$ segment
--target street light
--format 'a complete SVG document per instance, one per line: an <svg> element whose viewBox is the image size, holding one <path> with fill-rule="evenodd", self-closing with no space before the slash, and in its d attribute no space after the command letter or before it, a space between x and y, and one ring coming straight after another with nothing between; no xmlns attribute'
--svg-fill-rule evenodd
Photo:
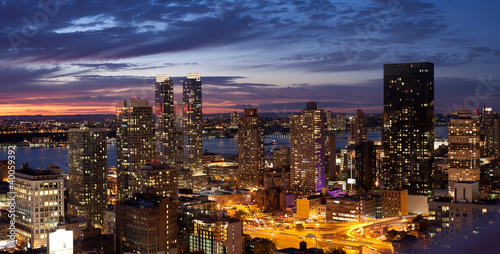
<svg viewBox="0 0 500 254"><path fill-rule="evenodd" d="M318 230L318 228L319 224L316 224L317 232Z"/></svg>

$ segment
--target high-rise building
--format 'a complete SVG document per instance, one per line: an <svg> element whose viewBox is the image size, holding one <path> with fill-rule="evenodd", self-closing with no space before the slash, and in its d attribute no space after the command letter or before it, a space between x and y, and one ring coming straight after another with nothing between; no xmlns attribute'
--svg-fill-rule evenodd
<svg viewBox="0 0 500 254"><path fill-rule="evenodd" d="M79 129L70 129L68 135L69 157L69 180L67 184L68 190L68 214L83 217L90 221L95 227L102 227L104 220L104 214L107 204L107 134L106 129L89 128L83 127Z"/></svg>
<svg viewBox="0 0 500 254"><path fill-rule="evenodd" d="M361 109L357 109L355 116L351 119L350 124L350 129L349 144L354 145L363 142L367 140L367 119L364 113Z"/></svg>
<svg viewBox="0 0 500 254"><path fill-rule="evenodd" d="M316 102L309 102L304 110L299 114L291 115L290 120L290 141L291 175L291 189L303 193L304 195L321 191L321 188L325 186L325 162L324 139L324 114L323 110L317 108Z"/></svg>
<svg viewBox="0 0 500 254"><path fill-rule="evenodd" d="M15 176L14 189L16 193L15 225L16 231L16 237L25 243L29 243L32 249L47 247L48 234L56 229L59 221L60 216L64 216L65 212L64 207L64 180L62 175L60 169L33 169L25 167L16 171Z"/></svg>
<svg viewBox="0 0 500 254"><path fill-rule="evenodd" d="M240 124L240 119L239 115L235 110L232 114L231 112L230 122L231 120L230 127L234 128L238 128Z"/></svg>
<svg viewBox="0 0 500 254"><path fill-rule="evenodd" d="M356 186L359 188L363 188L363 190L368 191L372 189L375 185L376 159L376 149L373 141L364 141L356 144L355 149L355 172Z"/></svg>
<svg viewBox="0 0 500 254"><path fill-rule="evenodd" d="M339 180L348 181L355 178L355 151L353 150L347 149L345 148L340 150L340 165Z"/></svg>
<svg viewBox="0 0 500 254"><path fill-rule="evenodd" d="M456 118L451 120L448 127L448 140L449 144L448 161L449 165L448 176L449 188L453 190L453 183L460 181L480 181L480 123L477 119L473 119L469 114L469 110L465 109L466 110L459 110Z"/></svg>
<svg viewBox="0 0 500 254"><path fill-rule="evenodd" d="M486 105L483 109L482 122L481 121L482 132L484 135L484 154L486 157L493 156L497 157L500 156L500 120L497 112L493 112L491 108L487 108Z"/></svg>
<svg viewBox="0 0 500 254"><path fill-rule="evenodd" d="M241 126L238 132L238 159L239 173L238 178L241 185L247 187L257 187L263 185L264 154L264 136L262 124L262 119L257 114L257 108L247 108L243 118L241 118Z"/></svg>
<svg viewBox="0 0 500 254"><path fill-rule="evenodd" d="M384 64L384 107L382 140L384 149L384 169L383 180L384 188L393 189L400 187L408 190L410 195L429 195L431 178L433 169L434 121L434 64L427 62L420 63Z"/></svg>
<svg viewBox="0 0 500 254"><path fill-rule="evenodd" d="M137 192L144 194L155 194L161 197L167 197L177 199L178 191L178 172L181 168L175 164L163 164L156 162L150 162L150 163L143 165L142 168L137 171L137 184L138 188Z"/></svg>
<svg viewBox="0 0 500 254"><path fill-rule="evenodd" d="M203 159L202 136L202 85L201 78L199 73L188 73L187 77L183 82L183 125L184 147L184 167L193 171L193 175L203 174Z"/></svg>
<svg viewBox="0 0 500 254"><path fill-rule="evenodd" d="M136 175L137 170L150 161L154 160L154 149L155 145L154 138L154 134L153 109L151 105L148 105L148 101L135 98L129 98L117 104L116 108L117 112L117 117L116 121L117 131L116 135L117 143L117 177L118 201L125 201L132 197L137 190Z"/></svg>
<svg viewBox="0 0 500 254"><path fill-rule="evenodd" d="M232 254L243 253L243 245L244 241L243 236L243 229L242 222L238 220L230 218L205 217L203 218L198 218L194 220L194 232L190 234L190 252L203 251L208 254Z"/></svg>
<svg viewBox="0 0 500 254"><path fill-rule="evenodd" d="M175 109L175 131L173 135L174 141L174 162L178 164L183 165L184 159L184 142L183 121L183 105L182 107L183 102L182 100L178 100Z"/></svg>
<svg viewBox="0 0 500 254"><path fill-rule="evenodd" d="M347 129L346 124L346 115L342 113L337 113L335 117L335 130L341 131L345 131Z"/></svg>
<svg viewBox="0 0 500 254"><path fill-rule="evenodd" d="M117 253L125 253L132 252L152 254L155 253L164 253L177 254L177 210L176 201L171 198L164 197L160 197L156 195L142 195L136 194L133 198L124 202L117 206L117 238L119 250Z"/></svg>
<svg viewBox="0 0 500 254"><path fill-rule="evenodd" d="M331 111L327 111L326 114L326 131L333 131L334 129L334 122L333 115Z"/></svg>
<svg viewBox="0 0 500 254"><path fill-rule="evenodd" d="M170 163L174 161L174 151L175 153L174 144L175 144L174 137L175 127L174 108L174 104L173 81L169 79L169 76L165 74L159 74L156 76L155 95L155 112L156 122L155 126L156 150L156 159L163 163Z"/></svg>
<svg viewBox="0 0 500 254"><path fill-rule="evenodd" d="M337 180L338 174L336 167L336 138L335 134L324 134L325 136L325 145L324 149L325 153L325 177L326 181L331 180L329 181L333 181Z"/></svg>

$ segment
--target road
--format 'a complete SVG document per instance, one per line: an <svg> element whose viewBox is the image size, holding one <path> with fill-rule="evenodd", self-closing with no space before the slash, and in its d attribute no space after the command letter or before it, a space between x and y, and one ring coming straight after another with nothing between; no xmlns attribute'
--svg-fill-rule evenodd
<svg viewBox="0 0 500 254"><path fill-rule="evenodd" d="M359 229L376 224L378 225L397 224L411 217L405 216L408 218L400 218L398 217L381 219L368 222L356 223L358 222L331 224L331 222L327 225L335 227L331 230L304 230L300 231L294 230L287 230L279 228L251 228L247 227L244 229L244 233L254 237L268 238L274 241L279 249L286 248L299 248L300 242L305 241L308 247L329 247L331 248L349 246L356 248L360 247L362 245L370 246L382 253L392 253L392 244L387 242L380 241L375 239L371 239L360 236L355 233ZM351 239L346 240L334 239L327 239L328 235L335 234L337 239L339 234L344 234Z"/></svg>

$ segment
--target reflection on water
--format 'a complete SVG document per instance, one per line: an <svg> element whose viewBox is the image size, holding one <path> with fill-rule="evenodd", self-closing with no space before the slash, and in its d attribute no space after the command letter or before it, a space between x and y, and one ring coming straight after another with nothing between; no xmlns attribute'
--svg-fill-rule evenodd
<svg viewBox="0 0 500 254"><path fill-rule="evenodd" d="M68 166L69 160L67 147L33 148L23 146L21 147L17 147L16 156L16 168L19 168L21 164L28 162L30 166L35 168L39 167L43 168L50 163L56 163L64 172L68 172ZM238 142L237 138L218 138L216 139L209 139L203 140L203 149L211 153L224 154L238 154ZM274 136L265 138L265 144L271 144L274 140L276 144L264 146L267 151L277 148L281 145L289 145L289 136ZM116 146L114 145L108 145L108 167L116 167ZM347 145L348 139L348 133L336 135L336 145L337 149L343 148ZM437 136L447 138L447 126L438 126L436 129ZM368 132L368 139L379 141L381 138L381 131ZM0 147L0 160L7 160L8 152L7 147Z"/></svg>

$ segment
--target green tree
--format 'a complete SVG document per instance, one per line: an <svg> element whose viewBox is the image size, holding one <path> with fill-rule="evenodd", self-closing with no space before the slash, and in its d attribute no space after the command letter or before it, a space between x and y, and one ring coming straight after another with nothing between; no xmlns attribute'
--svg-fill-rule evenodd
<svg viewBox="0 0 500 254"><path fill-rule="evenodd" d="M325 251L324 254L346 254L346 253L343 249L339 247L340 248L330 248Z"/></svg>
<svg viewBox="0 0 500 254"><path fill-rule="evenodd" d="M386 235L385 235L388 241L392 241L396 240L398 236L398 232L395 230L389 230L391 231L387 231Z"/></svg>
<svg viewBox="0 0 500 254"><path fill-rule="evenodd" d="M278 249L277 248L274 242L268 239L263 244L263 254L273 254L274 250Z"/></svg>
<svg viewBox="0 0 500 254"><path fill-rule="evenodd" d="M302 224L296 224L295 229L299 231L303 230L304 229L304 225Z"/></svg>
<svg viewBox="0 0 500 254"><path fill-rule="evenodd" d="M247 212L246 212L242 210L237 210L233 216L233 218L243 221L245 221L247 216Z"/></svg>

